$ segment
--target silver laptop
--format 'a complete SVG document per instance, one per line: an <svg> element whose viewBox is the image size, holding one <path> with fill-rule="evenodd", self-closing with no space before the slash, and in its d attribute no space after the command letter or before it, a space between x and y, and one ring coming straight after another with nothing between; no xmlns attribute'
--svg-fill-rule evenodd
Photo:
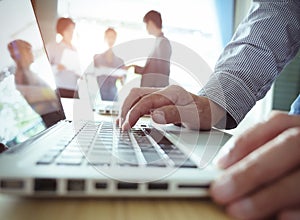
<svg viewBox="0 0 300 220"><path fill-rule="evenodd" d="M2 0L0 4L0 10L5 19L0 21L2 30L0 37L1 58L0 89L1 94L0 101L0 147L3 152L0 155L0 192L25 196L50 197L123 197L200 197L207 196L207 190L211 182L220 172L210 164L212 160L222 145L231 137L220 131L203 132L189 131L177 126L156 126L141 121L129 132L123 132L115 125L113 117L103 117L99 120L66 120L60 101L59 95L55 91L54 80L30 1Z"/></svg>
<svg viewBox="0 0 300 220"><path fill-rule="evenodd" d="M119 111L120 103L119 105L118 100L112 101L104 100L102 99L98 83L97 82L97 74L94 72L96 71L92 64L87 68L83 76L83 81L80 83L85 85L81 85L80 89L81 95L82 97L82 91L84 88L87 95L86 97L89 99L89 104L93 111L100 114L105 115L118 115Z"/></svg>

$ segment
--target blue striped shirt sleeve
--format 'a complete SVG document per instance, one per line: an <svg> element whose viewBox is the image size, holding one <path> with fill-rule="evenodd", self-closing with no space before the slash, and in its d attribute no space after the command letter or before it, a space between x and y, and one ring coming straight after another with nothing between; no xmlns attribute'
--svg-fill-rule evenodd
<svg viewBox="0 0 300 220"><path fill-rule="evenodd" d="M262 0L253 2L248 15L241 23L238 27L232 39L226 47L217 62L213 73L208 82L199 93L199 95L205 96L225 109L227 113L225 128L229 129L237 126L258 100L262 99L270 88L276 78L288 62L292 60L298 52L300 45L300 0Z"/></svg>

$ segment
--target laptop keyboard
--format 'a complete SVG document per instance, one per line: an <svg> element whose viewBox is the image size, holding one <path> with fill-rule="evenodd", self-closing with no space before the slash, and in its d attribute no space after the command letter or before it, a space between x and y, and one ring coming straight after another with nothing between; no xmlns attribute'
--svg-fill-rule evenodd
<svg viewBox="0 0 300 220"><path fill-rule="evenodd" d="M159 132L155 128L136 127L127 132L123 132L111 122L82 122L81 125L70 123L70 128L65 129L64 134L60 137L55 146L51 147L36 163L38 165L56 165L79 166L83 165L96 166L105 166L109 167L120 166L138 167L142 166L153 167L172 167L197 168L196 164L189 159L181 150L174 145Z"/></svg>

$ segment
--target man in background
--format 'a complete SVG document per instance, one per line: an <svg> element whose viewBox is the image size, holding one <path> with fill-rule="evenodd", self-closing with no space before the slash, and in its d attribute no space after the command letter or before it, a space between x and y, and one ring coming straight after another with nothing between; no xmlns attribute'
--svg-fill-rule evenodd
<svg viewBox="0 0 300 220"><path fill-rule="evenodd" d="M151 10L144 16L143 20L146 25L147 30L149 34L156 37L155 46L152 52L149 56L144 67L136 66L138 65L133 65L135 69L135 73L142 75L141 82L141 87L165 87L169 85L170 63L170 59L172 51L170 43L168 39L164 35L162 31L162 20L161 15L158 11Z"/></svg>

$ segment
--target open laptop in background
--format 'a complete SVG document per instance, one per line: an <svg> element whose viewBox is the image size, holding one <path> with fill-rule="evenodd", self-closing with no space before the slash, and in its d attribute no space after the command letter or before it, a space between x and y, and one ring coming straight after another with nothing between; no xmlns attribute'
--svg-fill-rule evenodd
<svg viewBox="0 0 300 220"><path fill-rule="evenodd" d="M116 95L113 100L105 100L102 96L100 89L100 86L98 81L98 77L104 77L104 78L109 76L118 77L126 76L128 70L106 67L94 67L93 62L87 69L83 75L84 79L85 87L89 99L90 105L94 112L98 113L102 115L118 115L121 101L119 99L119 94L116 94ZM108 92L109 93L111 91L102 91L104 92Z"/></svg>
<svg viewBox="0 0 300 220"><path fill-rule="evenodd" d="M0 5L1 15L6 18L0 21L2 32L0 39L1 58L0 63L1 70L0 75L0 119L1 123L0 132L0 141L2 146L6 146L8 150L0 154L0 192L27 196L56 197L119 197L123 196L134 197L198 197L207 196L207 190L211 181L219 174L219 171L209 164L219 149L230 137L224 133L219 131L203 132L189 131L179 127L171 126L165 126L156 129L145 124L139 124L129 132L121 132L115 124L113 117L102 117L101 121L95 120L78 120L71 121L65 120L65 116L61 106L59 97L55 91L54 80L31 4L29 0L20 1L16 0L1 0ZM73 108L85 108L79 105Z"/></svg>

